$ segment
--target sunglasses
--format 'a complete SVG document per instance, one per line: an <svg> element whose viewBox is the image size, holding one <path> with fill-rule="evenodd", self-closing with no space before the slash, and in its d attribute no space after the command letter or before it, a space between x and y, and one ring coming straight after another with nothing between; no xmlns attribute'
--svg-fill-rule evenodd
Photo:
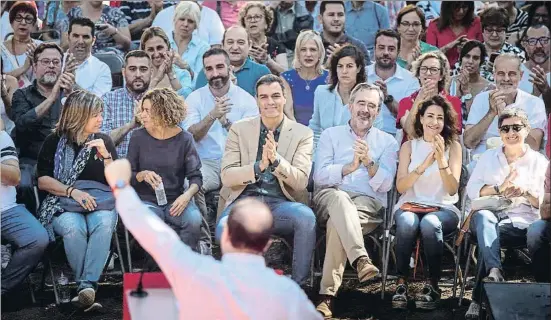
<svg viewBox="0 0 551 320"><path fill-rule="evenodd" d="M521 125L516 124L512 125L503 125L500 127L500 131L503 133L507 133L510 132L511 128L514 132L518 132L522 130L525 126L526 125Z"/></svg>

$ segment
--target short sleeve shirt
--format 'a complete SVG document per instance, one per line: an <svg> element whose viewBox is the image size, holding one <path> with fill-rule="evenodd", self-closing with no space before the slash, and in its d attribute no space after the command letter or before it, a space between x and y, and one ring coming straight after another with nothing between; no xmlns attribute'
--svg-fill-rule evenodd
<svg viewBox="0 0 551 320"><path fill-rule="evenodd" d="M0 163L9 160L18 160L17 153L14 144L12 140L7 132L2 130L0 133ZM11 186L0 184L0 213L14 207L17 205L16 200L16 190L15 186Z"/></svg>

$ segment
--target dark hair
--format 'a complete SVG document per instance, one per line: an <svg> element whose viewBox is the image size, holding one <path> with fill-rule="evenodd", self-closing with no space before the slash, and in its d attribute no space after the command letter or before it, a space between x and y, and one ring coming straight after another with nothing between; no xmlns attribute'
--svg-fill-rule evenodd
<svg viewBox="0 0 551 320"><path fill-rule="evenodd" d="M465 5L467 6L467 12L461 23L463 26L468 27L472 24L475 18L474 11L474 1L443 1L441 5L441 10L440 17L436 19L437 25L439 32L448 27L452 24L453 14L454 10L459 7Z"/></svg>
<svg viewBox="0 0 551 320"><path fill-rule="evenodd" d="M166 44L168 49L172 48L171 47L170 42L166 34L162 28L155 26L145 29L145 30L142 34L140 41L140 48L141 50L145 50L145 43L154 37L158 37L162 39L165 43Z"/></svg>
<svg viewBox="0 0 551 320"><path fill-rule="evenodd" d="M460 55L459 60L461 64L461 59L473 49L475 48L479 48L481 52L481 54L479 66L481 66L485 63L487 56L487 52L486 48L484 44L476 40L468 40L463 46L460 52Z"/></svg>
<svg viewBox="0 0 551 320"><path fill-rule="evenodd" d="M249 198L247 199L237 201L231 208L229 213L226 228L227 226L230 241L233 247L240 248L245 248L253 250L257 252L262 252L268 243L273 231L273 218L271 224L267 227L255 232L248 229L245 225L245 218L243 214L240 214L240 211L243 207L248 206L253 203L257 206L262 206L266 207L266 210L270 210L260 201Z"/></svg>
<svg viewBox="0 0 551 320"><path fill-rule="evenodd" d="M404 7L398 12L398 13L396 17L396 30L400 25L402 21L403 17L403 16L411 12L415 12L418 16L420 19L423 32L425 29L426 31L426 20L424 12L420 8L415 5L408 5Z"/></svg>
<svg viewBox="0 0 551 320"><path fill-rule="evenodd" d="M435 105L439 106L443 109L444 117L444 125L441 134L445 142L445 145L448 146L455 140L457 140L458 133L457 130L457 114L449 101L445 98L439 95L437 95L426 100L421 103L415 116L414 129L414 138L422 138L424 133L423 130L423 126L421 123L421 116L425 116L424 115L429 106Z"/></svg>
<svg viewBox="0 0 551 320"><path fill-rule="evenodd" d="M534 21L534 17L537 9L540 7L546 7L549 17L550 20L551 18L551 2L547 1L530 1L530 5L527 11L528 16L527 25L527 26L531 26L535 24L539 24Z"/></svg>
<svg viewBox="0 0 551 320"><path fill-rule="evenodd" d="M367 82L367 78L365 70L365 65L364 54L360 49L355 46L350 44L346 44L335 51L332 55L329 61L330 71L329 86L329 90L332 92L338 84L337 67L339 60L345 57L352 57L359 68L360 69L356 77L356 84L360 83Z"/></svg>
<svg viewBox="0 0 551 320"><path fill-rule="evenodd" d="M394 30L390 29L379 29L376 34L375 36L375 40L374 42L376 46L377 40L380 36L384 36L394 38L397 40L397 48L398 52L400 50L401 42L401 38L398 32Z"/></svg>
<svg viewBox="0 0 551 320"><path fill-rule="evenodd" d="M45 50L49 49L53 49L57 50L60 54L63 59L63 52L61 48L56 43L50 42L44 42L40 44L39 44L35 50L33 56L33 60L35 64L37 63L38 59L38 58Z"/></svg>
<svg viewBox="0 0 551 320"><path fill-rule="evenodd" d="M141 50L132 50L126 54L124 60L125 66L127 65L129 58L133 58L131 57L138 58L146 58L149 60L151 60L149 56L145 51Z"/></svg>
<svg viewBox="0 0 551 320"><path fill-rule="evenodd" d="M326 6L329 4L339 4L343 6L343 8L345 8L345 4L344 1L321 1L320 6L319 12L322 16L326 10Z"/></svg>
<svg viewBox="0 0 551 320"><path fill-rule="evenodd" d="M480 15L481 25L483 29L489 26L496 26L506 28L508 28L510 24L509 19L508 13L507 13L506 9L499 7L490 7L482 12Z"/></svg>
<svg viewBox="0 0 551 320"><path fill-rule="evenodd" d="M229 68L230 63L230 59L228 54L227 51L221 48L217 47L213 47L209 49L203 54L202 60L203 58L203 65L205 59L211 56L219 55L223 55L228 66Z"/></svg>
<svg viewBox="0 0 551 320"><path fill-rule="evenodd" d="M530 29L538 29L543 27L547 27L551 32L551 28L550 27L543 24L536 24L534 25L530 25L523 30L522 35L518 40L516 46L521 49L525 52L527 52L524 46L524 42L527 37L527 34ZM530 58L527 54L526 56L526 61L528 61L531 59Z"/></svg>
<svg viewBox="0 0 551 320"><path fill-rule="evenodd" d="M37 10L36 5L34 2L26 1L18 1L10 8L9 15L9 21L11 25L15 21L15 16L19 13L28 13L32 15L34 19L34 23L36 23L37 19Z"/></svg>
<svg viewBox="0 0 551 320"><path fill-rule="evenodd" d="M95 25L89 18L83 17L76 17L71 20L69 25L68 34L71 34L73 25L77 25L81 26L88 27L91 29L91 36L94 37L95 35Z"/></svg>
<svg viewBox="0 0 551 320"><path fill-rule="evenodd" d="M258 95L258 88L262 85L268 85L274 83L278 83L281 87L283 95L285 96L285 89L283 81L280 77L272 74L267 74L263 76L256 82L255 89L257 97Z"/></svg>

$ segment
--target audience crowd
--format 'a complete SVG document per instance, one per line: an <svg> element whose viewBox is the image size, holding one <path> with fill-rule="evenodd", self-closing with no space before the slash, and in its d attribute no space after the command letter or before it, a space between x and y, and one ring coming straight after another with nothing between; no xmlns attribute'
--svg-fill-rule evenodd
<svg viewBox="0 0 551 320"><path fill-rule="evenodd" d="M146 0L142 1L18 1L2 2L0 143L2 244L6 245L8 264L2 272L2 299L8 299L37 265L50 242L61 241L78 287L73 302L89 311L101 307L94 299L118 220L114 199L102 170L116 158L128 158L132 172L130 182L140 199L193 250L204 255L212 255L212 245L225 239L225 228L236 201L252 196L267 205L273 217L273 233L292 244L292 280L302 287L310 285L311 263L319 238L325 243L317 312L329 319L348 261L362 283L377 276L383 264L371 259L364 238L380 232L386 214L393 229L398 280L391 307L405 309L411 299L419 309L437 309L442 293L440 285L445 240L465 225L478 247L476 285L466 318L476 319L481 309L483 281L505 281L499 250L510 246L527 248L536 282L550 282L551 233L549 172L551 121L550 2L484 1L168 1ZM410 259L421 242L428 271L421 293L409 296ZM113 70L110 62L114 57L123 63L122 70ZM210 203L208 195L219 194L218 203ZM120 72L124 81L114 81Z"/></svg>

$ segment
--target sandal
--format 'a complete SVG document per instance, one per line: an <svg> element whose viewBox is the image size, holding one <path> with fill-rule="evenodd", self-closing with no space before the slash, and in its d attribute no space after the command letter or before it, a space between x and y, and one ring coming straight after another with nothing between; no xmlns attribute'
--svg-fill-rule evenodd
<svg viewBox="0 0 551 320"><path fill-rule="evenodd" d="M435 290L430 284L425 284L420 294L415 298L415 302L416 308L421 309L428 310L432 310L436 309L439 302L441 298L441 290Z"/></svg>
<svg viewBox="0 0 551 320"><path fill-rule="evenodd" d="M398 284L395 293L392 298L392 308L397 309L407 309L408 299L407 295L408 289L406 284L402 283L403 284Z"/></svg>

